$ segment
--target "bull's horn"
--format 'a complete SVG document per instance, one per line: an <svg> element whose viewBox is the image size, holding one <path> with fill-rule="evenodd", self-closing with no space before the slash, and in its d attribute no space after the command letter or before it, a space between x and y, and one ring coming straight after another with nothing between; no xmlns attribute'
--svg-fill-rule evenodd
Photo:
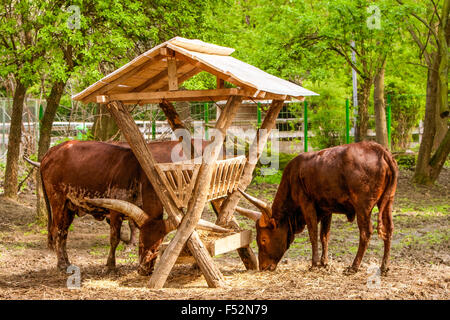
<svg viewBox="0 0 450 320"><path fill-rule="evenodd" d="M149 217L142 209L135 205L129 202L123 200L115 199L92 199L84 198L85 201L96 206L102 207L116 211L121 213L129 217L134 220L139 227L143 225Z"/></svg>
<svg viewBox="0 0 450 320"><path fill-rule="evenodd" d="M96 206L102 207L116 211L128 216L134 220L139 227L143 225L149 217L141 208L129 202L123 200L115 199L92 199L84 198L85 201ZM217 232L223 233L230 232L230 230L219 226L212 223L206 220L200 219L196 228L200 229ZM165 220L166 228L169 232L177 228L173 221L169 220Z"/></svg>
<svg viewBox="0 0 450 320"><path fill-rule="evenodd" d="M30 159L24 156L23 155L23 159L35 167L40 168L40 162L37 162L33 161Z"/></svg>
<svg viewBox="0 0 450 320"><path fill-rule="evenodd" d="M260 210L268 215L268 217L271 217L271 208L268 204L263 201L252 196L244 192L242 189L238 188L239 191L247 200L260 209Z"/></svg>
<svg viewBox="0 0 450 320"><path fill-rule="evenodd" d="M220 233L227 233L232 231L232 230L224 228L206 220L200 219L198 223L196 228L198 229ZM177 227L176 223L173 222L172 219L167 219L166 221L165 219L166 231L169 232L174 230L178 228Z"/></svg>
<svg viewBox="0 0 450 320"><path fill-rule="evenodd" d="M237 206L239 207L236 207L236 211L241 214L255 221L256 221L261 218L261 212L256 211L248 209L241 207Z"/></svg>

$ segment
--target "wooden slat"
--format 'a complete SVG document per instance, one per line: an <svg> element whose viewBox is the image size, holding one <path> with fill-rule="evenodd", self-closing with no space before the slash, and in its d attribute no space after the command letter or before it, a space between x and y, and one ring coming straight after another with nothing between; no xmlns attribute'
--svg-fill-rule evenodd
<svg viewBox="0 0 450 320"><path fill-rule="evenodd" d="M108 84L89 94L88 96L84 97L82 101L86 103L86 102L90 102L95 101L95 97L104 93L105 93L114 88L119 84L121 84L125 81L146 68L149 67L150 64L162 59L164 57L160 55L158 55L152 58L151 58L138 67L132 69L113 81Z"/></svg>
<svg viewBox="0 0 450 320"><path fill-rule="evenodd" d="M252 234L251 230L245 230L238 233L216 240L209 245L208 251L210 252L211 256L215 256L248 246L251 242L251 238Z"/></svg>
<svg viewBox="0 0 450 320"><path fill-rule="evenodd" d="M197 99L214 97L235 96L241 96L245 92L236 88L228 88L226 89L195 90L171 91L145 92L139 92L121 93L113 94L106 96L97 96L99 103L103 103L115 100L119 100L125 102L129 101L152 100L167 99L165 100L178 99Z"/></svg>

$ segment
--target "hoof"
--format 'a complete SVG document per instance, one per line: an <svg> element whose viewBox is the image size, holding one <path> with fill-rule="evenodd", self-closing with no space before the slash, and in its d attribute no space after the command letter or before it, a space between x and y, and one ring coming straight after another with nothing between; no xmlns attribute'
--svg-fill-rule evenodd
<svg viewBox="0 0 450 320"><path fill-rule="evenodd" d="M348 267L344 269L343 274L346 275L352 275L356 273L357 273L358 270L353 267Z"/></svg>
<svg viewBox="0 0 450 320"><path fill-rule="evenodd" d="M57 265L57 268L59 272L63 273L67 273L67 270L70 265L70 263L61 263Z"/></svg>
<svg viewBox="0 0 450 320"><path fill-rule="evenodd" d="M390 268L382 268L380 269L381 273L381 276L387 276L390 270Z"/></svg>
<svg viewBox="0 0 450 320"><path fill-rule="evenodd" d="M311 265L308 270L308 271L313 272L320 270L320 265Z"/></svg>

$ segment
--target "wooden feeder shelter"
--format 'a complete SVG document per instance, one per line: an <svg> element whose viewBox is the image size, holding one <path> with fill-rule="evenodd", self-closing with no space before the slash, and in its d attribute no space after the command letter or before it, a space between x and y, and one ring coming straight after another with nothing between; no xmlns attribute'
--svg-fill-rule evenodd
<svg viewBox="0 0 450 320"><path fill-rule="evenodd" d="M212 259L214 255L237 249L242 260L247 269L257 269L257 260L250 246L250 230L240 230L233 215L241 196L237 188L246 189L250 183L255 165L243 156L226 159L219 159L226 132L243 100L272 100L260 128L265 130L255 138L250 147L250 154L260 156L285 100L296 99L301 101L306 96L311 96L316 94L293 83L276 77L230 56L234 49L194 40L176 37L149 50L74 96L73 99L84 103L95 102L106 105L154 188L166 211L170 220L178 226L175 235L165 249L156 265L149 284L150 288L162 288L168 276L185 245L201 269L209 286L214 287L225 286L224 278ZM188 161L162 164L156 162L129 111L127 105L158 104L166 116L169 124L173 130L184 128L184 124L171 102L178 101L220 101L227 100L221 109L214 128L222 131L222 137L216 139L211 147L208 161ZM216 224L223 227L232 228L239 231L205 246L195 229L199 221L205 206L209 200L218 214ZM203 70L217 77L217 88L209 90L179 90L180 84ZM234 87L225 87L225 81Z"/></svg>

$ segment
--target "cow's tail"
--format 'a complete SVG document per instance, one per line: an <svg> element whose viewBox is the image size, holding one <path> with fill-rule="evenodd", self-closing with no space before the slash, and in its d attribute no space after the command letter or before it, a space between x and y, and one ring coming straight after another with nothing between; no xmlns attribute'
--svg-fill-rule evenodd
<svg viewBox="0 0 450 320"><path fill-rule="evenodd" d="M43 178L41 172L41 184L47 211L47 228L48 248L53 249L54 240L52 234L51 230L52 222L52 213L50 204L46 190Z"/></svg>
<svg viewBox="0 0 450 320"><path fill-rule="evenodd" d="M392 155L385 149L383 153L383 158L389 166L389 176L386 184L385 189L378 203L379 212L378 217L378 222L377 231L380 238L384 240L388 240L392 235L393 231L392 208L395 193L397 185L398 173L398 167L396 162Z"/></svg>

